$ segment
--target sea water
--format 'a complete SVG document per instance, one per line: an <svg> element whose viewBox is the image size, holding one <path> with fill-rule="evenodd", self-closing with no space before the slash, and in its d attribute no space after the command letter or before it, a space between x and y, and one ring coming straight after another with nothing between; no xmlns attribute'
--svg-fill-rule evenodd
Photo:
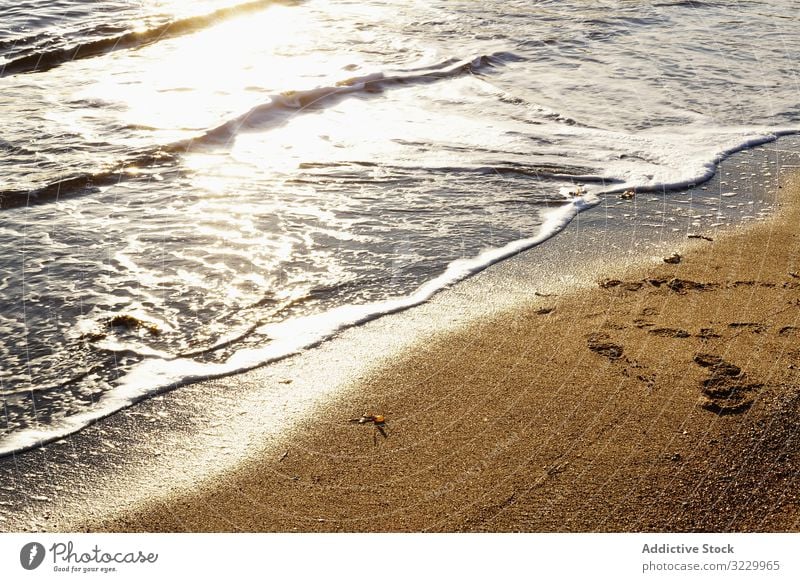
<svg viewBox="0 0 800 582"><path fill-rule="evenodd" d="M798 4L792 0L704 1L339 1L123 0L86 3L73 0L0 2L0 443L0 455L18 451L62 436L148 396L194 380L242 371L314 346L343 328L424 302L438 291L492 264L553 237L578 214L624 191L670 196L710 178L726 155L800 130ZM691 218L698 229L729 224L736 213L717 211Z"/></svg>

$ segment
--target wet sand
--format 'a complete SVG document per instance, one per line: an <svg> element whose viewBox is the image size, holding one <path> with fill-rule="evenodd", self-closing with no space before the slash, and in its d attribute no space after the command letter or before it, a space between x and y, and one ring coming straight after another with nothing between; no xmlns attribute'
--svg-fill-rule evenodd
<svg viewBox="0 0 800 582"><path fill-rule="evenodd" d="M290 438L181 493L126 505L69 527L80 530L143 531L791 531L799 530L800 438L800 179L785 183L776 219L711 240L700 239L676 261L641 267L610 269L592 288L542 298L437 333L361 378L353 389L331 400L298 425ZM385 426L348 421L364 414L385 415Z"/></svg>

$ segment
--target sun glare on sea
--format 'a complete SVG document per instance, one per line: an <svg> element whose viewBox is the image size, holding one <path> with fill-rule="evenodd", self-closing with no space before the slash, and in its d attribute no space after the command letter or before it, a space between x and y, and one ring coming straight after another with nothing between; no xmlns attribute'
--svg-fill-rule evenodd
<svg viewBox="0 0 800 582"><path fill-rule="evenodd" d="M345 57L314 50L313 24L300 18L292 7L279 4L221 21L216 25L140 48L135 52L110 54L103 71L84 88L82 97L114 104L123 125L152 130L162 143L188 138L200 131L210 129L281 92L310 89L339 79L342 67L349 63ZM153 133L142 137L152 139Z"/></svg>

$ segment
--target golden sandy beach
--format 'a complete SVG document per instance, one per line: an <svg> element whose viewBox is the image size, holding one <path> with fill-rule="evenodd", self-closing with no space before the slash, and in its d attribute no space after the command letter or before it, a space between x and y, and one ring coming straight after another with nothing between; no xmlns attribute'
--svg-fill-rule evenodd
<svg viewBox="0 0 800 582"><path fill-rule="evenodd" d="M656 266L613 272L591 290L537 299L535 304L449 331L407 352L405 357L373 373L356 391L334 401L297 431L284 450L252 460L182 496L154 501L79 525L83 530L162 531L793 531L799 530L800 308L800 179L785 184L777 218L712 240L701 240L679 259ZM348 422L365 414L385 415L385 437L372 422Z"/></svg>

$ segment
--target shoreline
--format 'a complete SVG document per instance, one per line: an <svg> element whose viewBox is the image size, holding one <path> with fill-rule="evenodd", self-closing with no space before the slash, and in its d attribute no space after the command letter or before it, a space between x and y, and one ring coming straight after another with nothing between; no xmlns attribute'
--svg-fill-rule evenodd
<svg viewBox="0 0 800 582"><path fill-rule="evenodd" d="M435 296L428 304L351 329L314 350L239 376L182 387L128 409L62 441L2 461L0 471L6 485L0 489L0 529L11 531L122 531L126 530L205 531L313 531L504 530L499 526L416 520L435 515L418 510L416 517L393 521L414 498L428 504L474 492L473 482L482 484L478 494L490 500L504 492L521 471L505 469L499 473L493 468L530 437L519 427L530 427L535 415L521 413L501 402L524 404L530 390L483 391L462 381L463 366L446 378L438 378L456 358L477 349L493 361L507 360L515 350L529 356L537 344L512 340L508 333L463 338L464 332L492 324L521 336L526 320L554 322L570 309L563 305L547 315L534 312L584 293L597 293L596 282L611 273L640 272L673 252L719 245L699 239L688 241L682 228L652 230L636 204L621 204L609 198L600 212L584 212L561 234L535 250L500 264ZM331 491L355 491L369 510L365 517L328 515L334 508L351 503L331 498ZM386 413L390 438L373 445L374 429L346 422L367 412ZM782 158L766 148L748 165L731 170L735 179L763 163L765 175L780 174ZM294 487L282 491L291 500L304 491L303 506L291 520L285 516L292 503L281 497L262 498L263 488L279 492L287 483L268 481L280 477ZM691 229L692 197L682 205L672 193L663 200L675 207L676 226ZM553 372L559 381L567 371L590 378L599 373L596 362L587 361L583 345L581 368L563 364ZM775 203L771 187L761 195L753 192L750 209L767 208ZM731 235L745 239L778 220L734 229ZM246 508L270 506L284 518L267 520ZM214 510L220 490L232 495L224 498L240 507ZM728 171L722 166L709 194L722 190ZM571 470L542 464L550 478ZM182 513L193 505L215 515ZM415 392L407 385L413 377L426 387ZM443 465L433 481L424 469ZM462 412L467 403L471 415L487 410L478 421ZM539 531L523 520L515 521L519 529ZM486 478L500 473L508 478L499 483ZM464 459L462 442L475 447ZM527 460L532 453L526 448L516 459ZM342 449L325 450L315 439ZM430 378L437 378L435 391L429 390ZM505 499L517 500L515 490ZM456 509L476 505L463 502Z"/></svg>
<svg viewBox="0 0 800 582"><path fill-rule="evenodd" d="M800 178L784 189L781 212L774 219L686 251L679 263L642 266L616 272L599 286L545 299L546 305L520 305L436 335L360 380L358 389L335 398L300 425L283 452L268 451L182 495L85 522L81 529L103 531L795 531L799 529L800 353L800 237L794 228L800 215ZM367 425L346 422L365 413L386 414L388 439Z"/></svg>

